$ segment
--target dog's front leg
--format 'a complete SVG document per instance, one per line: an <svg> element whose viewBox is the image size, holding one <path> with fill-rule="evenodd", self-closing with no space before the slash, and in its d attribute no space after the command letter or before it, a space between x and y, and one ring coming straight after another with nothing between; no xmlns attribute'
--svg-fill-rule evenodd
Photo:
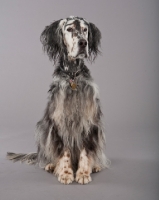
<svg viewBox="0 0 159 200"><path fill-rule="evenodd" d="M69 184L73 182L74 178L73 169L72 171L71 162L71 156L69 151L65 151L62 157L60 158L59 159L55 168L54 172L57 177L58 177L58 181L65 184Z"/></svg>
<svg viewBox="0 0 159 200"><path fill-rule="evenodd" d="M83 149L80 154L79 164L78 165L78 169L76 173L76 182L80 183L81 184L86 184L90 182L92 180L90 175L92 172L92 170L93 160L91 156L88 156L85 150L86 149Z"/></svg>

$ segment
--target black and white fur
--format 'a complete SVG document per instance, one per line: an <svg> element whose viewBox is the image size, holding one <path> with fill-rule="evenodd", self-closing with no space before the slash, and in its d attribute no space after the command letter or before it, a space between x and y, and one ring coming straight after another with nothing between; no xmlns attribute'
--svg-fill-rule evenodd
<svg viewBox="0 0 159 200"><path fill-rule="evenodd" d="M109 162L106 158L104 153L105 139L105 135L103 131L102 118L98 89L91 76L89 70L84 63L84 57L93 61L99 52L99 48L101 36L99 29L93 24L88 22L82 18L70 16L69 18L59 20L54 22L45 28L41 35L41 40L44 50L48 55L51 61L52 59L56 65L56 66L53 76L53 81L50 87L49 94L49 100L43 117L37 124L37 128L35 136L37 145L37 153L25 154L20 154L8 153L7 155L10 160L17 161L26 161L31 164L38 164L47 171L52 171L56 175L61 183L68 184L75 180L81 184L85 184L91 181L90 173L99 171L108 166ZM76 87L71 87L72 80Z"/></svg>

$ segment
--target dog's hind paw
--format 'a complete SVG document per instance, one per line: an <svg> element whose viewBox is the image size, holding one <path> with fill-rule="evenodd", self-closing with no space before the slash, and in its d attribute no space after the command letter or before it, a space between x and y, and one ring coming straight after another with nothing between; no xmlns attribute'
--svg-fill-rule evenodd
<svg viewBox="0 0 159 200"><path fill-rule="evenodd" d="M95 167L93 167L92 172L94 173L99 172L103 169L101 167L97 166Z"/></svg>
<svg viewBox="0 0 159 200"><path fill-rule="evenodd" d="M51 164L47 164L45 167L45 171L50 172L48 173L53 173L54 171L55 166L54 165L50 163Z"/></svg>

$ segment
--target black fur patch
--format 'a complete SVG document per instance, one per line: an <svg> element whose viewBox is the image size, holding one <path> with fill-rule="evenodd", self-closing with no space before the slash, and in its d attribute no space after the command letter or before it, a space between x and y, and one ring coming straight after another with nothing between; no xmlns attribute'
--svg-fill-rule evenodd
<svg viewBox="0 0 159 200"><path fill-rule="evenodd" d="M54 156L56 157L60 157L64 151L64 145L62 139L59 135L58 133L58 129L54 123L53 129L52 127L51 137L54 150Z"/></svg>
<svg viewBox="0 0 159 200"><path fill-rule="evenodd" d="M99 146L98 145L98 127L94 125L92 125L90 129L90 131L88 135L86 135L83 133L82 132L83 136L83 145L87 153L89 153L91 151L92 153L96 153L97 150Z"/></svg>
<svg viewBox="0 0 159 200"><path fill-rule="evenodd" d="M99 29L92 23L89 23L89 39L88 37L89 45L89 50L90 60L92 57L93 61L100 52L99 49L101 37L101 33Z"/></svg>
<svg viewBox="0 0 159 200"><path fill-rule="evenodd" d="M81 28L79 20L75 20L73 23L75 27L76 30L80 32L78 33L81 33Z"/></svg>
<svg viewBox="0 0 159 200"><path fill-rule="evenodd" d="M59 24L61 20L60 20L53 22L51 25L47 26L46 27L42 33L40 37L41 43L42 41L44 51L46 51L49 57L49 59L54 61L55 62L56 62L61 54L66 54L66 48L63 42L62 35L62 31L61 29L58 31Z"/></svg>

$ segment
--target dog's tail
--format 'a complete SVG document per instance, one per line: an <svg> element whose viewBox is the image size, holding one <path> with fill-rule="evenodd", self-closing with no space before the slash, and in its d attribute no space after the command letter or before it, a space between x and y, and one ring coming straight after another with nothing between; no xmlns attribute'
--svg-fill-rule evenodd
<svg viewBox="0 0 159 200"><path fill-rule="evenodd" d="M7 159L12 160L14 162L21 161L22 163L25 162L28 164L35 165L37 162L37 153L33 153L25 154L20 153L18 154L10 152L7 152Z"/></svg>

